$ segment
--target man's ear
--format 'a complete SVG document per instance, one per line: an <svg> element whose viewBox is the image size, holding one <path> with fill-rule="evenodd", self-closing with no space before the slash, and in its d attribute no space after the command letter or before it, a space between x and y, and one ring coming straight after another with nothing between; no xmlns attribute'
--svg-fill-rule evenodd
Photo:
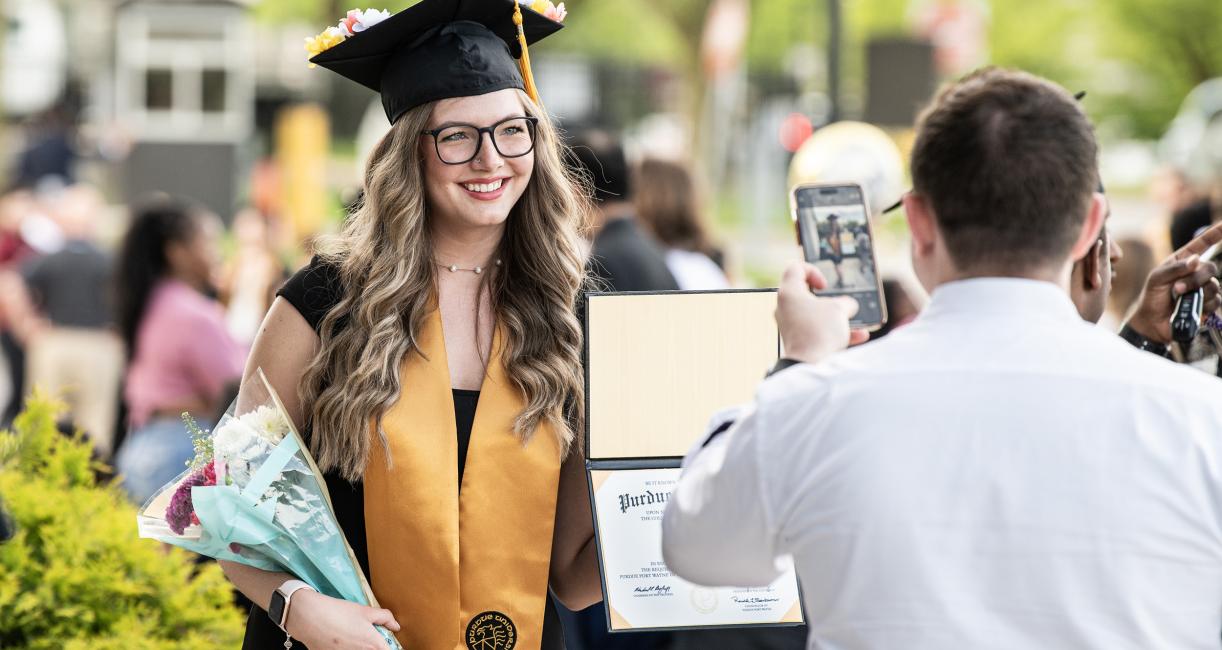
<svg viewBox="0 0 1222 650"><path fill-rule="evenodd" d="M926 200L920 195L914 192L910 192L904 195L902 201L912 240L914 256L927 257L931 255L936 247L937 235L937 225L933 214Z"/></svg>
<svg viewBox="0 0 1222 650"><path fill-rule="evenodd" d="M1108 253L1103 238L1098 238L1081 261L1083 281L1083 288L1089 291L1096 291L1102 287L1103 279L1103 256Z"/></svg>
<svg viewBox="0 0 1222 650"><path fill-rule="evenodd" d="M1091 250L1099 238L1107 213L1106 199L1102 193L1095 192L1092 196L1087 214L1083 222L1076 241L1071 251L1071 260L1080 260Z"/></svg>

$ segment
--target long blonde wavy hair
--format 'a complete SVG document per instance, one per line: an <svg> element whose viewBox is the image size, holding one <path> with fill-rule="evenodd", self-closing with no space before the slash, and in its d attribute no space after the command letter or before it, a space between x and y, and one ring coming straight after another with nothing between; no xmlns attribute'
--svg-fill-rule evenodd
<svg viewBox="0 0 1222 650"><path fill-rule="evenodd" d="M429 121L435 102L412 109L400 117L371 153L366 170L364 199L338 235L318 241L319 258L338 268L343 297L320 323L321 349L304 374L298 390L313 432L310 446L321 469L338 472L350 481L362 478L371 448L370 422L379 419L400 398L400 366L406 354L422 354L416 338L434 305L436 267L430 233L419 138ZM584 410L581 364L582 336L573 308L586 276L580 237L589 220L591 205L583 180L565 166L557 130L525 93L518 92L527 114L538 118L532 178L508 217L498 257L506 262L485 280L497 326L503 328L502 362L510 379L522 393L526 406L514 422L515 434L527 441L542 421L550 424L565 456L581 434L578 414ZM379 442L387 449L385 431L376 427Z"/></svg>

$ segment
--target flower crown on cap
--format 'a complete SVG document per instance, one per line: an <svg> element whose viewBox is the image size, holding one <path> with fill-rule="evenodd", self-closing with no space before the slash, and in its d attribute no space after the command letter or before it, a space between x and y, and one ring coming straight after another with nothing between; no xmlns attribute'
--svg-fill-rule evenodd
<svg viewBox="0 0 1222 650"><path fill-rule="evenodd" d="M364 9L366 10L352 9L347 14L337 25L329 27L318 35L305 39L305 48L311 58L337 45L347 39L389 18L391 14L386 10ZM316 66L310 64L311 68Z"/></svg>
<svg viewBox="0 0 1222 650"><path fill-rule="evenodd" d="M353 9L336 25L328 28L319 34L305 39L305 48L312 58L351 37L389 18L390 14L387 10ZM555 22L563 22L567 15L564 3L554 4L549 0L518 0L519 4ZM310 68L316 67L313 63Z"/></svg>
<svg viewBox="0 0 1222 650"><path fill-rule="evenodd" d="M539 14L547 18L556 22L563 22L567 15L567 11L563 2L555 5L549 0L519 0L520 4L529 8Z"/></svg>

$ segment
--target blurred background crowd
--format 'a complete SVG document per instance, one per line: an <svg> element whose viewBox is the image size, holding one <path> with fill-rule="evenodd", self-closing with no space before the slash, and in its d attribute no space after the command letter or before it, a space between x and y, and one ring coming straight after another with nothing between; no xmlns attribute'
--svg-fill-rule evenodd
<svg viewBox="0 0 1222 650"><path fill-rule="evenodd" d="M229 403L246 351L279 284L308 258L311 236L336 228L358 195L364 157L388 127L377 97L339 76L307 68L302 41L352 8L336 0L6 0L0 58L0 146L5 170L0 205L0 427L6 427L34 386L61 394L70 407L63 427L84 430L100 459L117 467L136 503L178 473L190 451L178 413L215 414ZM572 137L595 132L622 146L630 189L616 208L633 217L640 242L664 258L675 287L700 288L772 286L783 264L798 257L786 191L795 181L853 180L865 185L876 218L874 251L883 272L892 325L912 318L925 299L910 275L902 214L879 214L905 190L912 119L940 82L986 64L1020 67L1081 91L1101 142L1100 165L1112 208L1109 227L1124 249L1105 326L1116 327L1156 261L1222 215L1222 7L1218 0L670 0L662 2L573 2L564 30L532 53L542 99ZM382 7L395 12L411 2L392 0ZM622 284L617 289L673 288Z"/></svg>

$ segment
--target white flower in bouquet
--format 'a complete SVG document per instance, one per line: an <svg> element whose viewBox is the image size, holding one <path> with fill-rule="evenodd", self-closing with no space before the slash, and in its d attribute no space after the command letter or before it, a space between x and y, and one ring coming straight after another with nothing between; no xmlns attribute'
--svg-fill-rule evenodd
<svg viewBox="0 0 1222 650"><path fill-rule="evenodd" d="M288 432L289 425L279 410L269 406L260 406L256 410L239 417L241 421L247 424L257 433L272 445L278 444Z"/></svg>
<svg viewBox="0 0 1222 650"><path fill-rule="evenodd" d="M285 437L289 426L277 409L267 406L260 406L255 410L227 422L214 433L213 444L215 455L225 459L228 465L239 464L249 464L267 454Z"/></svg>
<svg viewBox="0 0 1222 650"><path fill-rule="evenodd" d="M214 435L213 445L215 455L225 460L226 465L231 467L236 464L248 464L270 452L271 447L263 436L259 435L248 425L240 420L231 421L217 430Z"/></svg>

